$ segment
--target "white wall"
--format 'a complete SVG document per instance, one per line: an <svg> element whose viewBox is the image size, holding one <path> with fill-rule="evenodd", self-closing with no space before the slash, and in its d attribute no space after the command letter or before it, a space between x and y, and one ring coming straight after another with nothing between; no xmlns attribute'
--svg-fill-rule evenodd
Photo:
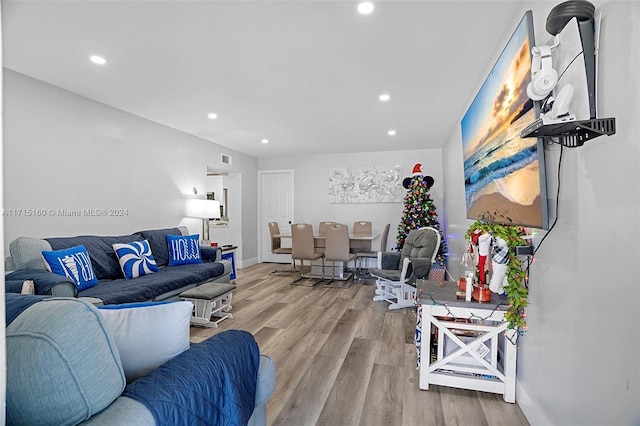
<svg viewBox="0 0 640 426"><path fill-rule="evenodd" d="M216 242L220 245L230 244L239 247L236 250L236 268L240 269L256 263L255 259L257 252L255 248L257 244L257 237L253 235L255 231L247 232L248 227L254 230L255 213L251 214L248 223L243 223L243 218L244 214L242 193L243 189L243 173L231 173L223 177L225 178L209 176L209 180L213 179L224 180L224 188L228 189L229 196L227 210L231 218L227 221L228 225L223 226L222 222L210 221L210 237L212 242ZM222 203L224 202L222 186L216 186L216 199ZM257 196L256 188L250 190L251 196ZM249 171L249 179L255 175L255 171ZM212 186L209 190L213 190Z"/></svg>
<svg viewBox="0 0 640 426"><path fill-rule="evenodd" d="M460 129L454 130L442 151L428 150L280 158L255 160L200 139L114 109L5 69L4 96L4 208L128 208L128 217L4 217L5 249L11 239L25 235L37 237L86 233L125 234L139 229L187 224L193 232L200 232L200 221L184 217L184 201L192 196L191 187L206 187L206 167L219 168L220 153L233 154L233 171L241 173L242 259L257 259L257 170L295 169L295 220L316 222L334 219L346 222L370 218L378 228L391 222L390 245L395 241L395 229L401 218L403 204L328 204L327 191L329 167L400 163L406 176L417 161L436 181L431 193L449 241L449 270L457 268L463 246L462 236L470 223L465 216ZM599 105L600 117L617 117L617 134L588 142L584 147L564 150L558 225L544 242L531 269L527 335L519 341L519 378L517 399L532 424L636 424L640 422L640 339L638 314L640 292L635 265L640 261L640 121L640 6L637 2L596 2L604 16L600 52ZM537 39L543 40L545 15L557 2L526 2L513 21L505 24L505 42L526 8L534 10ZM551 198L555 196L558 149L547 151L548 190ZM501 47L488 61L484 76L475 76L479 88ZM454 112L462 117L464 107Z"/></svg>
<svg viewBox="0 0 640 426"><path fill-rule="evenodd" d="M4 419L6 410L6 346L0 343L0 418ZM4 103L3 100L3 77L0 71L0 209L4 206L3 197L3 150L3 116L2 111ZM6 322L5 301L4 290L0 296L0 342L6 341ZM0 240L4 238L4 229L3 224L0 224ZM0 273L3 277L5 273L4 266L4 262L0 263ZM4 259L4 246L0 246L0 258ZM0 46L2 41L1 21L2 21L0 12ZM3 59L1 50L0 53L0 70L2 69ZM5 287L3 282L2 287Z"/></svg>
<svg viewBox="0 0 640 426"><path fill-rule="evenodd" d="M640 119L640 2L595 2L603 17L600 47L598 90L599 117L616 117L617 134L588 141L583 147L563 150L558 223L543 243L531 268L529 306L527 310L528 332L519 342L517 401L532 424L624 425L640 423L640 338L638 314L640 295L636 266L640 260L640 189ZM460 132L455 130L443 150L445 206L450 255L450 268L456 268L463 248L462 236L470 223L465 217L461 143ZM556 3L528 1L505 29L505 41L526 9L533 9L537 41L543 41L550 37L543 29L547 14ZM546 165L551 221L554 217L559 153L558 145L546 150ZM478 75L478 89L485 77Z"/></svg>
<svg viewBox="0 0 640 426"><path fill-rule="evenodd" d="M378 152L366 152L350 154L332 154L301 157L297 156L259 159L258 165L261 171L290 169L294 170L294 222L312 223L315 228L320 221L334 221L349 224L359 220L368 220L373 222L374 233L380 233L387 222L391 224L387 248L394 248L397 238L397 227L400 223L404 205L402 200L397 203L373 203L335 204L329 203L329 169L336 167L359 167L373 165L392 165L401 164L402 178L412 176L412 169L416 163L422 164L422 173L434 177L435 183L429 192L435 204L438 214L442 215L443 197L443 178L441 149L426 149L425 150ZM407 192L402 188L402 197Z"/></svg>
<svg viewBox="0 0 640 426"><path fill-rule="evenodd" d="M204 140L93 101L5 68L4 127L4 209L40 209L46 216L4 216L6 250L10 241L20 236L44 237L86 234L109 235L127 234L138 230L185 225L194 233L202 232L202 220L185 217L187 199L204 196L208 186L207 168L215 167L242 175L246 184L229 196L238 208L233 221L236 241L252 257L256 254L255 218L245 221L246 217L243 206L255 204L256 192L257 160ZM57 209L125 209L125 216L60 216ZM222 152L233 155L233 166L220 165L220 156ZM192 194L195 186L199 195Z"/></svg>

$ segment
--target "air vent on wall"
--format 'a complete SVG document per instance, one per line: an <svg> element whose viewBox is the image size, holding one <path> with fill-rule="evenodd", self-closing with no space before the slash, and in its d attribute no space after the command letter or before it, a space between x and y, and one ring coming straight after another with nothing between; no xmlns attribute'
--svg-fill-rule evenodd
<svg viewBox="0 0 640 426"><path fill-rule="evenodd" d="M225 154L221 154L221 163L223 164L230 165L232 164L232 160L231 156Z"/></svg>

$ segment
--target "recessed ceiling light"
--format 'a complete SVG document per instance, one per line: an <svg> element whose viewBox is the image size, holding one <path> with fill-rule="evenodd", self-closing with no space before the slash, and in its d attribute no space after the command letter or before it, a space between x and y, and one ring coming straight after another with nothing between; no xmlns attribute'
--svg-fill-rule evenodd
<svg viewBox="0 0 640 426"><path fill-rule="evenodd" d="M218 118L217 114L212 112L213 113L209 113L208 112L207 117L210 119L214 120Z"/></svg>
<svg viewBox="0 0 640 426"><path fill-rule="evenodd" d="M373 3L369 2L362 2L358 4L357 9L359 13L364 14L369 14L374 10L374 6Z"/></svg>
<svg viewBox="0 0 640 426"><path fill-rule="evenodd" d="M394 130L390 130L387 132L389 136L394 136L396 135L396 131Z"/></svg>
<svg viewBox="0 0 640 426"><path fill-rule="evenodd" d="M107 63L106 62L105 58L102 57L97 55L92 55L91 57L90 55L90 60L94 63L99 65L103 65Z"/></svg>
<svg viewBox="0 0 640 426"><path fill-rule="evenodd" d="M269 142L269 140L267 139L262 139L261 142L263 144L268 144Z"/></svg>
<svg viewBox="0 0 640 426"><path fill-rule="evenodd" d="M379 96L379 100L383 102L389 101L390 99L390 95L385 93Z"/></svg>

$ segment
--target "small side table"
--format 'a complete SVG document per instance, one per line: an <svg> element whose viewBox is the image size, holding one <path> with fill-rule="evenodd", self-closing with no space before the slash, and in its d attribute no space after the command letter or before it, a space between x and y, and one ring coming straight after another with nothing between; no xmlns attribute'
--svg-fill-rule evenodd
<svg viewBox="0 0 640 426"><path fill-rule="evenodd" d="M442 287L438 281L425 281L418 297L421 305L422 340L419 373L419 388L427 391L432 384L503 394L504 402L515 403L516 367L517 349L515 343L515 330L507 328L508 324L504 316L508 303L506 297L493 294L490 302L466 302L456 298L457 283L445 281Z"/></svg>
<svg viewBox="0 0 640 426"><path fill-rule="evenodd" d="M222 256L221 254L222 259L229 260L231 261L232 271L231 269L230 279L232 283L236 283L236 274L235 255L236 249L239 247L232 245L226 245L221 247Z"/></svg>

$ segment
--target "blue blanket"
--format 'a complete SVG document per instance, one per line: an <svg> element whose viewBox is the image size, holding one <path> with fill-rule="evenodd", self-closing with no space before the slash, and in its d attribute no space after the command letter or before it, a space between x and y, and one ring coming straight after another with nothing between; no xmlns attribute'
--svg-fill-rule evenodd
<svg viewBox="0 0 640 426"><path fill-rule="evenodd" d="M5 293L5 300L6 326L7 326L25 310L35 303L51 296L25 295L13 293Z"/></svg>
<svg viewBox="0 0 640 426"><path fill-rule="evenodd" d="M249 332L238 330L229 330L218 334L198 344L192 344L191 348L126 387L123 395L141 402L152 412L158 425L246 425L254 410L258 368L260 359L259 348L253 336Z"/></svg>
<svg viewBox="0 0 640 426"><path fill-rule="evenodd" d="M77 297L95 297L103 300L104 304L117 304L152 300L157 296L174 291L188 285L199 284L220 276L224 273L224 264L215 262L205 262L200 264L192 264L160 268L158 272L130 280L121 279L99 281L99 285L80 291Z"/></svg>
<svg viewBox="0 0 640 426"><path fill-rule="evenodd" d="M10 281L16 281L33 280L36 288L36 294L51 294L51 288L60 283L69 283L75 286L71 280L67 277L55 274L45 270L37 269L24 269L22 270L18 270L10 273L5 276L5 280ZM11 291L14 292L20 293L20 289L16 291Z"/></svg>

